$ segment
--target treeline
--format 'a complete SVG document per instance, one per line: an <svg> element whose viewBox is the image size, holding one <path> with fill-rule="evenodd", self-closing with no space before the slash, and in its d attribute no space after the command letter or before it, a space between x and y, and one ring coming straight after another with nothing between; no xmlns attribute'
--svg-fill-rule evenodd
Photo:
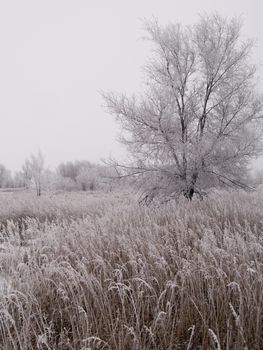
<svg viewBox="0 0 263 350"><path fill-rule="evenodd" d="M107 192L117 188L135 185L131 177L121 176L119 172L117 173L115 167L102 164L95 164L86 160L78 161L61 162L53 172L45 166L45 160L42 153L38 151L38 154L30 156L24 163L21 169L14 174L2 164L0 164L0 189L20 189L35 190L39 197L43 191L93 191L101 190ZM246 175L246 182L252 189L263 184L263 170L257 170Z"/></svg>
<svg viewBox="0 0 263 350"><path fill-rule="evenodd" d="M111 189L113 185L113 181L116 177L116 172L110 167L105 165L95 164L88 161L76 161L74 162L70 162L62 163L58 166L57 170L56 183L55 187L58 189L67 190L81 190L86 191L88 190Z"/></svg>
<svg viewBox="0 0 263 350"><path fill-rule="evenodd" d="M4 165L0 164L0 189L15 188L35 189L38 196L40 196L43 190L54 190L75 191L73 190L89 191L100 190L111 191L116 184L116 178L117 178L115 170L110 166L92 163L86 160L78 161L80 160L64 162L58 165L58 166L54 172L45 167L44 157L40 151L38 154L30 156L24 163L21 170L18 171L13 174Z"/></svg>

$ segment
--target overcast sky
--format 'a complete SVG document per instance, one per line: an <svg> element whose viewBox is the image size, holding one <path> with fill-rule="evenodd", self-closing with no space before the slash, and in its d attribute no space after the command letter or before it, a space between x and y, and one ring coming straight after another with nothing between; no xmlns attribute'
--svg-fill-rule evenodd
<svg viewBox="0 0 263 350"><path fill-rule="evenodd" d="M133 0L0 0L0 111L1 125L0 148L0 162L13 170L19 169L27 156L40 150L44 153L47 165L53 168L61 161L80 159L85 159L95 162L110 155L120 157L124 152L116 140L118 131L114 118L105 112L99 90L108 90L133 92L138 89L143 80L141 67L149 55L149 48L147 43L140 38L144 36L142 19L156 16L161 24L178 21L184 24L191 24L197 21L199 14L217 11L221 14L231 17L241 15L244 20L243 34L257 39L257 45L254 51L254 62L263 62L262 0ZM258 74L263 82L263 69ZM263 83L260 84L263 92Z"/></svg>

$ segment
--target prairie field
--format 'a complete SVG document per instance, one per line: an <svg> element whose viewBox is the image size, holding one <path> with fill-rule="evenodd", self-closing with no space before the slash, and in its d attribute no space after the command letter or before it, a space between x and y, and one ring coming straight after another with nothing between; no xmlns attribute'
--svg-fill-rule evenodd
<svg viewBox="0 0 263 350"><path fill-rule="evenodd" d="M103 194L96 192L44 194L40 199L31 193L0 193L0 350L7 350L103 350L166 350L171 349L202 350L263 350L263 192L213 191L202 201L195 199L191 202L183 199L163 205L140 206L132 193L124 192Z"/></svg>

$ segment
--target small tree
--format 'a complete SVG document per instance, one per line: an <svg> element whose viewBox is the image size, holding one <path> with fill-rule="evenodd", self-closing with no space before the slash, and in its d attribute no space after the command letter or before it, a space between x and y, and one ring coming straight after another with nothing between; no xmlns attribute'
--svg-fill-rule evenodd
<svg viewBox="0 0 263 350"><path fill-rule="evenodd" d="M37 196L40 196L42 192L43 181L44 169L44 158L43 154L39 151L36 155L31 155L29 159L26 159L23 169L24 175L28 182L29 181L33 181L34 187L35 187Z"/></svg>
<svg viewBox="0 0 263 350"><path fill-rule="evenodd" d="M145 68L146 74L146 94L140 97L111 94L103 94L109 111L116 116L124 131L122 142L126 144L133 157L133 162L124 166L119 164L115 165L121 168L124 176L133 175L140 179L146 189L146 198L152 198L156 195L174 197L181 193L189 199L209 186L224 185L245 187L245 175L249 161L261 152L259 140L261 135L262 97L257 94L255 87L255 79L256 67L250 63L253 44L251 40L241 41L241 22L236 19L228 20L217 15L203 16L195 26L185 28L177 24L171 24L162 28L155 22L147 23L146 28L154 47L154 55Z"/></svg>
<svg viewBox="0 0 263 350"><path fill-rule="evenodd" d="M14 185L14 187L17 188L22 188L27 186L27 183L24 172L22 171L17 171L16 173L15 171L14 177L14 181L13 179Z"/></svg>
<svg viewBox="0 0 263 350"><path fill-rule="evenodd" d="M11 173L4 165L0 164L0 188L12 187L13 185L13 181Z"/></svg>

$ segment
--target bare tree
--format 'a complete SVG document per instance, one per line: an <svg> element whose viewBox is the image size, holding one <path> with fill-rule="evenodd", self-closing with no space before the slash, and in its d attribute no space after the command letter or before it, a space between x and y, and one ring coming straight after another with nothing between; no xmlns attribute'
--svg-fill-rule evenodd
<svg viewBox="0 0 263 350"><path fill-rule="evenodd" d="M103 94L109 112L116 116L124 131L122 140L127 146L133 157L132 163L121 166L123 176L134 175L141 179L146 189L146 199L162 194L165 198L176 196L181 193L189 199L206 187L218 185L245 186L244 176L249 161L261 152L260 139L262 104L262 96L257 93L255 83L256 66L250 63L250 56L254 41L241 39L241 20L223 18L216 14L202 17L196 25L185 28L178 24L172 24L161 28L155 20L145 25L154 47L152 58L145 67L146 77L146 91L144 96L135 96L129 97L112 93Z"/></svg>
<svg viewBox="0 0 263 350"><path fill-rule="evenodd" d="M44 158L43 154L39 151L36 155L31 155L29 159L26 159L23 169L24 175L28 182L29 181L33 181L37 196L40 196L42 192L43 179L44 171Z"/></svg>

